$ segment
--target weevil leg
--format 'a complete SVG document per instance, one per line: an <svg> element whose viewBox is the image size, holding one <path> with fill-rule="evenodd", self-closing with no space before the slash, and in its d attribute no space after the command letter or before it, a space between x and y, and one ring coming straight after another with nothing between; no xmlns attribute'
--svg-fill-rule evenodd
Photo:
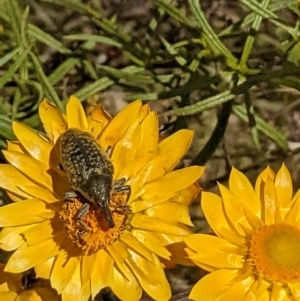
<svg viewBox="0 0 300 301"><path fill-rule="evenodd" d="M90 206L88 203L84 203L77 213L76 215L76 219L78 220L82 220L85 215L89 212Z"/></svg>
<svg viewBox="0 0 300 301"><path fill-rule="evenodd" d="M90 206L88 203L84 203L82 207L79 210L76 215L76 219L79 225L83 228L82 231L79 232L79 236L81 237L88 232L91 232L91 228L86 225L82 220L85 215L89 212Z"/></svg>
<svg viewBox="0 0 300 301"><path fill-rule="evenodd" d="M112 146L108 146L106 150L106 153L109 158L111 157L112 150Z"/></svg>
<svg viewBox="0 0 300 301"><path fill-rule="evenodd" d="M124 177L122 178L121 178L117 180L116 179L113 183L113 187L117 187L124 186L122 185L126 182L126 178Z"/></svg>
<svg viewBox="0 0 300 301"><path fill-rule="evenodd" d="M78 198L78 196L76 192L74 191L68 191L70 192L65 192L63 196L64 196L64 200L72 200L76 198Z"/></svg>
<svg viewBox="0 0 300 301"><path fill-rule="evenodd" d="M126 201L127 203L129 199L131 194L131 186L129 185L123 185L121 186L114 186L112 190L112 193L126 193Z"/></svg>

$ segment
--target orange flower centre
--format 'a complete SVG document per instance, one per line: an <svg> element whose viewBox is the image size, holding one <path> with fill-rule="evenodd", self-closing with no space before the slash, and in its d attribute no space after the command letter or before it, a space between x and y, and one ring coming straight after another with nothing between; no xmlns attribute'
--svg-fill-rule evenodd
<svg viewBox="0 0 300 301"><path fill-rule="evenodd" d="M83 202L77 199L65 202L63 205L59 215L63 222L69 238L83 250L87 254L96 252L100 249L102 249L111 244L119 238L126 226L128 218L131 212L130 208L126 204L124 195L120 194L114 194L110 201L109 205L115 225L113 228L109 228L101 210L97 205L91 204L88 212L80 219L78 219L77 215L80 209L83 205Z"/></svg>
<svg viewBox="0 0 300 301"><path fill-rule="evenodd" d="M266 225L257 229L252 235L250 243L250 255L253 263L257 271L261 273L267 280L276 281L283 283L300 282L300 230L288 224L275 224L273 225Z"/></svg>

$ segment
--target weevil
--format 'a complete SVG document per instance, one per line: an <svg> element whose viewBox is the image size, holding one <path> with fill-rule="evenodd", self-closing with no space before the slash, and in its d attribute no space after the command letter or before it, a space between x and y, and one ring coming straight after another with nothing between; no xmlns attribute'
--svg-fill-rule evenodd
<svg viewBox="0 0 300 301"><path fill-rule="evenodd" d="M60 146L60 158L62 167L73 191L65 193L65 199L70 199L75 198L78 194L86 200L83 205L79 210L76 216L77 221L83 226L85 232L90 231L82 222L82 218L89 212L90 204L96 204L101 208L108 227L112 229L115 225L109 205L112 194L120 192L125 193L128 201L131 191L130 185L124 185L127 179L123 178L113 181L114 171L114 167L110 159L111 152L112 148L110 147L105 151L100 146L97 140L90 133L74 128L70 128L61 135Z"/></svg>

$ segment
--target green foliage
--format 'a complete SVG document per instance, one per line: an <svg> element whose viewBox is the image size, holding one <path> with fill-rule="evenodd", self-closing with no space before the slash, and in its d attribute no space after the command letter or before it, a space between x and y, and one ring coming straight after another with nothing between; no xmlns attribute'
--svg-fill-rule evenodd
<svg viewBox="0 0 300 301"><path fill-rule="evenodd" d="M82 102L109 89L116 88L124 90L126 100L131 101L138 98L147 101L160 101L172 98L173 108L162 114L168 116L179 116L183 118L220 107L217 125L203 150L195 158L194 163L203 164L208 160L223 137L231 112L249 124L254 142L259 148L261 135L265 135L281 148L286 150L287 144L284 135L260 116L260 110L263 106L255 97L267 87L274 90L284 86L300 90L299 67L300 56L299 45L299 8L294 0L279 1L275 0L238 0L242 14L239 19L220 29L212 23L200 0L188 0L186 6L179 1L161 0L146 1L152 8L149 22L138 25L132 30L130 23L120 19L118 15L107 16L97 1L59 0L36 0L36 6L27 5L27 1L1 0L0 23L4 27L0 34L0 140L0 146L3 147L5 139L14 139L11 127L12 120L20 120L34 127L39 127L38 105L45 96L63 110L65 102L70 93L75 93ZM57 15L58 21L62 26L66 15L81 19L88 32L78 25L52 31L49 25ZM97 62L97 52L116 51L120 62ZM44 7L45 20L44 24L35 15L36 8ZM163 26L168 22L174 26L174 34L170 38ZM294 21L285 19L278 13L283 10L296 17ZM263 60L276 55L279 63L275 65ZM77 89L67 89L68 84ZM234 44L237 40L239 47Z"/></svg>

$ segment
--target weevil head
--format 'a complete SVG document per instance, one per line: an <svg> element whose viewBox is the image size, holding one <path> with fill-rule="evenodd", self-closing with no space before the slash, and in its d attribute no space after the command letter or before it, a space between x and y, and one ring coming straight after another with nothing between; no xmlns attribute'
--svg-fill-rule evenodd
<svg viewBox="0 0 300 301"><path fill-rule="evenodd" d="M102 210L106 221L109 228L113 228L115 224L114 224L113 220L112 215L109 208L109 203L111 195L112 185L112 180L110 176L101 174L99 175L95 175L91 176L87 182L87 187L86 191L87 197L90 201L97 204Z"/></svg>
<svg viewBox="0 0 300 301"><path fill-rule="evenodd" d="M111 191L112 189L112 182L111 177L110 177L106 175L100 175L102 174L98 175L93 175L88 179L86 192L88 196L88 199L93 202L98 204L100 207L104 207L105 205L109 203Z"/></svg>

